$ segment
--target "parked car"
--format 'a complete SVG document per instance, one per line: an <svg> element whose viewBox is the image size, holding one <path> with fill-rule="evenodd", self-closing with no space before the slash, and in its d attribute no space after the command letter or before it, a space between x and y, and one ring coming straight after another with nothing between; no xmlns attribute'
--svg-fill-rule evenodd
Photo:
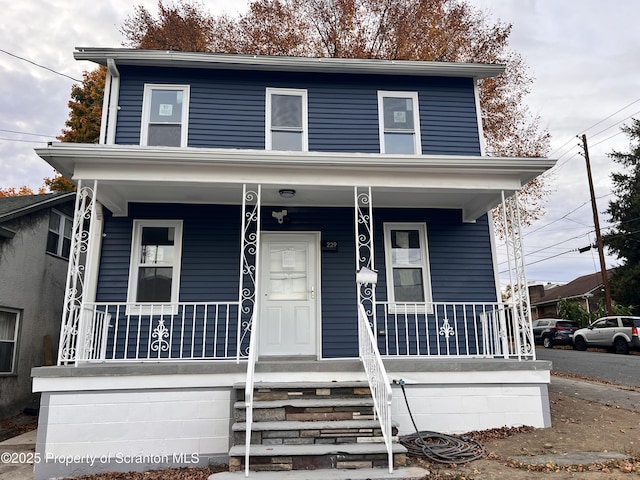
<svg viewBox="0 0 640 480"><path fill-rule="evenodd" d="M532 324L535 344L541 344L546 348L551 348L555 345L572 345L574 332L579 329L579 323L570 320L551 318L534 320Z"/></svg>
<svg viewBox="0 0 640 480"><path fill-rule="evenodd" d="M589 347L602 347L613 350L615 353L626 354L631 350L640 350L640 340L638 336L638 332L640 328L640 317L618 316L609 316L597 320L587 327L578 330L574 333L573 342L575 350L585 350Z"/></svg>

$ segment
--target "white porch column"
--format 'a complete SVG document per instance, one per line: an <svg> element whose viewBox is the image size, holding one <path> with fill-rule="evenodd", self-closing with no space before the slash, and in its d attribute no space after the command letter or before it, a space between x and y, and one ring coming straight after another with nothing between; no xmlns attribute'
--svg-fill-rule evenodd
<svg viewBox="0 0 640 480"><path fill-rule="evenodd" d="M355 225L354 229L355 235L355 263L356 273L364 267L374 271L374 239L372 206L371 191L371 187L359 187L355 186L354 191ZM362 304L369 319L369 322L375 335L377 336L377 331L375 285L369 283L357 284L358 304Z"/></svg>
<svg viewBox="0 0 640 480"><path fill-rule="evenodd" d="M259 278L258 272L260 243L261 211L261 185L255 186L253 190L249 189L245 183L243 187L241 233L240 271L239 288L238 327L237 340L236 360L238 363L241 357L247 357L249 350L249 337L255 329L256 325L252 325L252 317L258 320L254 313L257 307L257 297Z"/></svg>
<svg viewBox="0 0 640 480"><path fill-rule="evenodd" d="M85 279L92 255L95 223L95 197L97 190L97 181L93 181L93 187L85 187L79 180L76 198L72 231L70 252L60 337L60 343L58 351L58 365L68 365L77 362L81 357L82 345L82 314L84 298L86 293Z"/></svg>
<svg viewBox="0 0 640 480"><path fill-rule="evenodd" d="M509 276L513 307L515 318L513 324L515 331L511 332L514 338L516 346L516 355L518 359L527 358L535 360L536 356L531 323L531 314L526 269L522 239L520 212L520 207L517 192L507 201L502 191L505 236ZM509 332L505 331L505 337Z"/></svg>

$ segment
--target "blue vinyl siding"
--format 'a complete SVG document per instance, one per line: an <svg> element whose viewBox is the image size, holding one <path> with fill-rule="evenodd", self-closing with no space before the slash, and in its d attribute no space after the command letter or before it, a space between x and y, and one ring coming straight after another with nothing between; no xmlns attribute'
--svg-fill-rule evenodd
<svg viewBox="0 0 640 480"><path fill-rule="evenodd" d="M126 302L133 219L180 219L184 221L180 295L180 302L225 302L238 300L240 207L213 205L152 205L132 204L129 218L117 218L106 215L97 294L97 302ZM494 302L496 296L487 217L483 216L476 223L462 223L459 210L418 209L406 210L376 209L374 213L375 225L375 256L379 277L377 299L386 300L383 230L383 222L425 222L427 226L433 297L435 302ZM338 251L321 251L322 345L323 357L357 357L357 321L354 243L354 213L352 208L305 208L287 207L289 223L279 224L271 215L271 208L263 207L263 231L320 231L322 240L338 241Z"/></svg>
<svg viewBox="0 0 640 480"><path fill-rule="evenodd" d="M267 87L307 89L308 93L309 151L379 153L377 90L418 91L423 154L480 155L473 82L470 78L408 77L397 78L389 76L282 73L266 72L252 73L233 71L146 68L122 66L116 144L139 144L144 83L191 85L188 147L265 149L265 92Z"/></svg>

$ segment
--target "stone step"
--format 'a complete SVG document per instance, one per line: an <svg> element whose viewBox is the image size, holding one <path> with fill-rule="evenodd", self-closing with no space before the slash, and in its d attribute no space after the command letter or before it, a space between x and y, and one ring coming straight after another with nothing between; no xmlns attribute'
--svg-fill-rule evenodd
<svg viewBox="0 0 640 480"><path fill-rule="evenodd" d="M258 431L281 430L306 430L311 429L315 430L338 429L380 429L379 421L373 420L337 420L335 421L315 421L311 422L299 421L272 421L256 422L252 423L252 431ZM246 431L246 424L243 422L237 422L232 427L232 431Z"/></svg>
<svg viewBox="0 0 640 480"><path fill-rule="evenodd" d="M252 471L249 478L257 480L368 480L417 480L422 479L430 475L430 471L419 467L402 467L396 469L391 473L382 468L370 468L354 470L352 469L322 469L302 471L287 471L267 472L269 471L255 472ZM234 472L223 472L214 474L209 477L209 480L239 480L244 478L244 471L238 471Z"/></svg>
<svg viewBox="0 0 640 480"><path fill-rule="evenodd" d="M367 381L341 381L339 382L254 382L254 389L264 388L279 389L283 390L312 389L341 388L363 388L370 389ZM245 389L247 383L241 382L236 382L233 386L234 389Z"/></svg>
<svg viewBox="0 0 640 480"><path fill-rule="evenodd" d="M255 471L284 471L295 470L338 469L384 468L388 466L388 457L385 443L350 443L337 445L316 444L310 445L250 445L250 470ZM229 451L229 471L237 471L243 469L245 450L245 445L236 445ZM406 462L406 448L400 444L394 443L392 447L394 466L404 466Z"/></svg>
<svg viewBox="0 0 640 480"><path fill-rule="evenodd" d="M337 398L335 397L319 399L315 398L306 399L300 398L294 398L278 400L259 400L253 402L253 409L265 409L286 407L286 406L307 408L340 407L373 406L373 400L370 396L361 398ZM238 401L234 403L234 409L242 410L246 408L245 401Z"/></svg>

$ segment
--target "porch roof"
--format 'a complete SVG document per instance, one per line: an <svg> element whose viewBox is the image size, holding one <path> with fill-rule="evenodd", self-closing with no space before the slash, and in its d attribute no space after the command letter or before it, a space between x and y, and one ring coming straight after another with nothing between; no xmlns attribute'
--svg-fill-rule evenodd
<svg viewBox="0 0 640 480"><path fill-rule="evenodd" d="M500 203L502 192L508 197L530 180L552 167L556 160L541 158L530 158L435 155L389 155L362 153L299 152L235 149L149 147L134 145L112 145L53 143L36 150L37 154L65 176L75 181L98 181L98 200L116 215L126 215L128 202L226 204L240 204L242 200L242 184L262 184L262 204L272 206L354 206L353 186L372 187L372 199L374 207L406 208L442 208L462 210L464 221L472 221ZM283 188L296 189L295 199L282 199L277 192Z"/></svg>

